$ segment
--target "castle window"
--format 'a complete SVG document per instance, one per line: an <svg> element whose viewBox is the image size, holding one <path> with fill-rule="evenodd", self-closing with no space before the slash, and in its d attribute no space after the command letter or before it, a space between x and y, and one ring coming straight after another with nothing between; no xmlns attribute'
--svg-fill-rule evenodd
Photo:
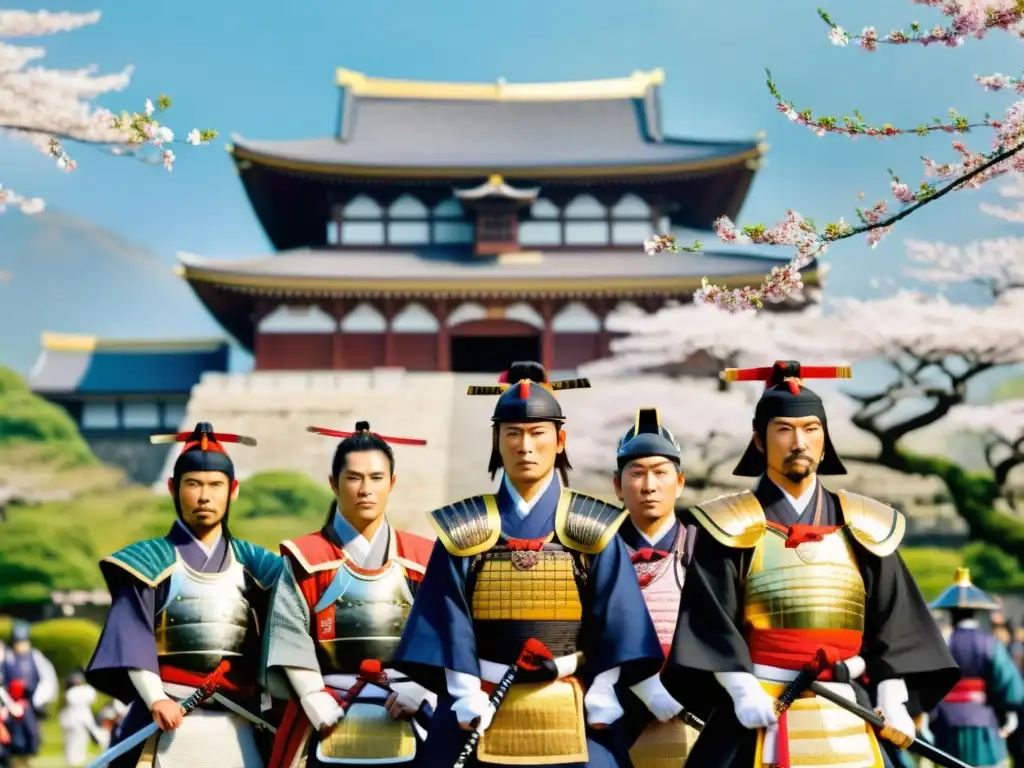
<svg viewBox="0 0 1024 768"><path fill-rule="evenodd" d="M387 244L392 245L427 245L430 241L430 232L429 211L423 203L410 195L403 195L393 202L387 211Z"/></svg>
<svg viewBox="0 0 1024 768"><path fill-rule="evenodd" d="M158 407L155 402L125 402L122 407L122 426L127 429L157 429L161 427L161 421Z"/></svg>
<svg viewBox="0 0 1024 768"><path fill-rule="evenodd" d="M562 244L562 224L560 220L561 213L558 207L548 199L540 198L532 205L529 214L529 218L519 224L519 242L521 246L557 246Z"/></svg>
<svg viewBox="0 0 1024 768"><path fill-rule="evenodd" d="M564 208L565 232L564 241L566 245L606 245L610 243L610 229L609 212L597 199L590 195L584 194L576 197Z"/></svg>
<svg viewBox="0 0 1024 768"><path fill-rule="evenodd" d="M85 402L82 411L82 429L117 429L120 425L120 418L116 402Z"/></svg>
<svg viewBox="0 0 1024 768"><path fill-rule="evenodd" d="M633 194L627 194L619 200L611 209L612 227L612 242L617 245L633 245L641 243L654 233L653 213L649 205L637 196Z"/></svg>
<svg viewBox="0 0 1024 768"><path fill-rule="evenodd" d="M385 245L385 228L383 210L374 200L364 195L359 195L346 204L341 212L340 241L341 245Z"/></svg>
<svg viewBox="0 0 1024 768"><path fill-rule="evenodd" d="M466 244L473 244L475 231L473 223L467 218L460 202L456 198L452 197L444 200L433 209L431 219L431 227L432 243L441 245Z"/></svg>

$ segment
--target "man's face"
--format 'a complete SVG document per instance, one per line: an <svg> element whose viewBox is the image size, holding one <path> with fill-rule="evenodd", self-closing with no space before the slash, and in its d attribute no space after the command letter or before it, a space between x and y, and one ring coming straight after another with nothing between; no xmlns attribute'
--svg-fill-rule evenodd
<svg viewBox="0 0 1024 768"><path fill-rule="evenodd" d="M541 480L553 470L555 464L556 456L564 451L566 434L551 422L500 424L498 435L498 447L504 470L511 481L533 482Z"/></svg>
<svg viewBox="0 0 1024 768"><path fill-rule="evenodd" d="M225 473L217 471L196 471L184 473L180 479L177 495L182 517L187 526L195 532L210 530L223 522L230 502L238 498L238 482L230 481ZM174 495L173 477L169 482L169 491Z"/></svg>
<svg viewBox="0 0 1024 768"><path fill-rule="evenodd" d="M614 477L615 494L625 505L635 523L646 525L656 522L674 514L675 503L685 483L685 477L674 462L664 457L644 457L632 461L624 467L620 475Z"/></svg>
<svg viewBox="0 0 1024 768"><path fill-rule="evenodd" d="M339 511L347 521L367 524L374 521L385 513L389 495L394 486L396 477L392 475L389 460L383 452L376 450L350 452L345 458L345 463L337 478L330 478L330 485L337 499Z"/></svg>
<svg viewBox="0 0 1024 768"><path fill-rule="evenodd" d="M794 482L798 482L816 473L824 452L825 433L820 419L815 416L798 418L774 418L767 426L764 445L761 446L759 437L755 435L755 439L766 454L768 468Z"/></svg>

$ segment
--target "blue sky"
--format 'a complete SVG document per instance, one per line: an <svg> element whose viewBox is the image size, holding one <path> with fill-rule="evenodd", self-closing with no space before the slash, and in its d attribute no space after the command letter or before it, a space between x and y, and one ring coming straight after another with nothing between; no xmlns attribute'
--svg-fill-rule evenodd
<svg viewBox="0 0 1024 768"><path fill-rule="evenodd" d="M748 138L763 128L768 133L769 161L756 180L740 221L774 221L790 206L821 222L844 214L849 222L860 190L871 200L888 192L887 166L912 183L920 178L920 154L949 157L949 137L852 142L838 137L818 138L778 114L764 86L764 67L770 67L782 91L800 105L835 114L859 106L869 120L911 126L954 105L967 115L1000 114L1013 97L983 92L973 81L974 73L1011 72L1019 44L1003 34L956 49L907 47L870 53L831 46L812 2L759 3L704 0L521 0L513 5L449 0L424 3L411 0L296 0L290 3L180 0L174 4L65 1L62 9L80 11L99 8L104 15L99 25L45 39L48 66L73 67L94 63L107 72L135 65L131 88L104 100L110 109L139 109L144 99L166 91L176 103L166 122L182 136L192 126L219 128L223 138L209 148L182 147L173 174L78 147L79 170L70 175L57 172L50 160L24 144L0 140L1 182L26 194L42 195L53 209L82 218L157 252L170 265L178 249L223 258L249 256L270 250L223 146L232 131L258 140L328 135L335 125L338 95L333 83L335 67L343 66L380 77L480 81L535 81L615 77L660 66L668 73L663 95L665 129L671 134L704 138ZM911 218L881 247L870 252L859 239L834 248L830 289L834 294L866 293L870 274L880 270L898 277L904 237L963 242L975 237L1010 234L1013 227L980 214L976 205L993 191L958 193ZM942 19L924 7L891 0L844 0L826 6L837 22L854 31L869 23L883 31L918 19L928 25ZM20 3L27 9L58 8L49 1ZM0 217L0 247L6 218ZM987 134L973 140L986 146Z"/></svg>

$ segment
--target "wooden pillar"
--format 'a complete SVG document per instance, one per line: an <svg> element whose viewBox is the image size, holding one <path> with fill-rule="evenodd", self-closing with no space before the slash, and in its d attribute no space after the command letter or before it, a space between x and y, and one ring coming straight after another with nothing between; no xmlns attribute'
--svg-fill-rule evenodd
<svg viewBox="0 0 1024 768"><path fill-rule="evenodd" d="M392 328L392 322L394 317L398 311L397 307L399 303L394 299L390 297L384 299L383 304L383 313L386 323L386 327L384 335L385 349L385 354L384 367L392 367L398 365L396 353L395 335Z"/></svg>
<svg viewBox="0 0 1024 768"><path fill-rule="evenodd" d="M332 339L332 364L331 366L333 370L340 370L344 368L344 350L343 337L341 329L341 322L343 321L346 311L345 301L337 299L332 302L331 311L330 315L334 318L336 325Z"/></svg>
<svg viewBox="0 0 1024 768"><path fill-rule="evenodd" d="M433 302L433 313L438 321L439 325L437 337L436 362L436 370L440 372L449 372L451 368L451 361L450 357L451 347L448 319L450 312L450 305L446 299L438 299Z"/></svg>
<svg viewBox="0 0 1024 768"><path fill-rule="evenodd" d="M549 299L543 299L540 304L540 313L544 321L541 340L541 363L548 372L550 373L554 366L555 344L555 336L553 326L553 321L555 313L555 306L553 300Z"/></svg>

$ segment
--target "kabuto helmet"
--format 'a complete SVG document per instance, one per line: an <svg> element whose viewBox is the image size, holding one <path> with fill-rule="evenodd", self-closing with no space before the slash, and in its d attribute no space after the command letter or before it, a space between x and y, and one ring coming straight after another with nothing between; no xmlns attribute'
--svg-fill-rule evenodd
<svg viewBox="0 0 1024 768"><path fill-rule="evenodd" d="M768 425L774 418L801 418L815 416L820 420L824 434L824 451L817 469L819 475L846 475L846 469L835 450L829 434L823 401L815 392L803 386L803 378L827 379L852 378L849 366L802 366L798 361L777 361L770 367L743 369L727 369L722 373L725 381L764 381L766 387L756 406L752 429L764 439ZM764 474L767 468L767 458L752 439L733 472L735 476L755 477Z"/></svg>
<svg viewBox="0 0 1024 768"><path fill-rule="evenodd" d="M673 461L677 467L681 467L681 447L672 432L662 425L659 410L655 408L639 408L636 413L634 424L620 439L617 450L617 464L620 472L630 461L653 456L665 457Z"/></svg>
<svg viewBox="0 0 1024 768"><path fill-rule="evenodd" d="M590 388L590 382L585 378L556 381L550 381L544 366L531 360L512 363L508 371L501 374L497 385L483 386L469 386L468 395L499 395L491 420L494 427L492 439L492 450L489 468L492 478L502 466L498 445L498 431L500 424L540 422L552 422L559 430L566 419L554 392L565 390ZM564 451L559 454L556 465L564 482L568 482L567 470L572 468Z"/></svg>

